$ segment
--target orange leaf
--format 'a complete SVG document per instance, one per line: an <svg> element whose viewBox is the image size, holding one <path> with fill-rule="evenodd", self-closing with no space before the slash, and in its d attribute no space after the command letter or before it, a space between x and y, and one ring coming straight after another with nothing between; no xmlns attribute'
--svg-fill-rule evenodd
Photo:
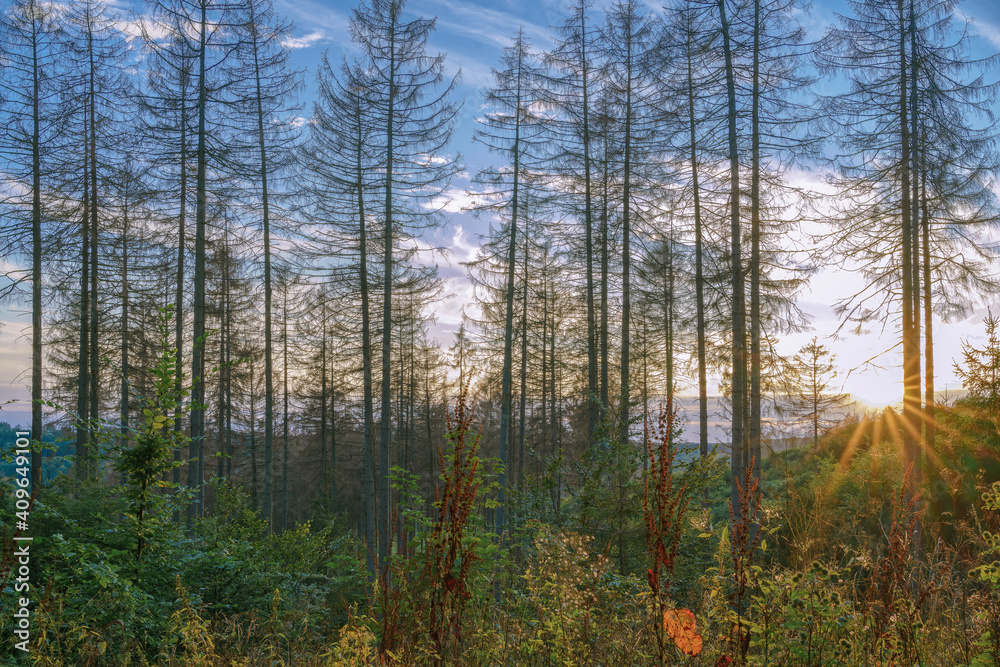
<svg viewBox="0 0 1000 667"><path fill-rule="evenodd" d="M732 659L726 655L722 655L716 663L714 667L727 667L732 664Z"/></svg>
<svg viewBox="0 0 1000 667"><path fill-rule="evenodd" d="M695 656L699 654L702 648L702 639L696 630L696 621L692 611L685 609L676 609L664 611L664 629L682 652L691 656Z"/></svg>

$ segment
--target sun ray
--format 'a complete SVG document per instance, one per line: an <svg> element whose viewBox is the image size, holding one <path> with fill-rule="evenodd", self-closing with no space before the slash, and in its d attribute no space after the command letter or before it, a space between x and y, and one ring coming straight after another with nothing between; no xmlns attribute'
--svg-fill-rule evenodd
<svg viewBox="0 0 1000 667"><path fill-rule="evenodd" d="M884 422L884 414L878 417L873 420L872 437L871 442L873 447L877 446L881 442Z"/></svg>
<svg viewBox="0 0 1000 667"><path fill-rule="evenodd" d="M846 471L847 467L853 458L854 454L864 435L867 431L871 421L866 415L856 426L838 462L838 471L842 472Z"/></svg>
<svg viewBox="0 0 1000 667"><path fill-rule="evenodd" d="M897 452L902 456L903 452L904 443L899 415L893 409L887 409L884 414L886 423L886 429Z"/></svg>
<svg viewBox="0 0 1000 667"><path fill-rule="evenodd" d="M918 418L914 419L900 417L899 421L901 429L905 431L918 442L922 441L922 436L920 428L920 418L922 417L922 413L918 410L911 409L907 410L904 407L904 415L911 413Z"/></svg>

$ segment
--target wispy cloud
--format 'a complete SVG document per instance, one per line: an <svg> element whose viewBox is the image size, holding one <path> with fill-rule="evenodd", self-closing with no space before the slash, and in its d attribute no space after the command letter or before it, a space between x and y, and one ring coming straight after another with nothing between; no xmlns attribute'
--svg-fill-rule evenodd
<svg viewBox="0 0 1000 667"><path fill-rule="evenodd" d="M836 22L836 18L834 12L825 6L820 5L819 7L813 5L807 10L800 7L796 7L791 10L795 20L804 28L807 41L817 41L825 36L828 31Z"/></svg>
<svg viewBox="0 0 1000 667"><path fill-rule="evenodd" d="M467 309L474 315L479 315L479 309L475 303L475 290L470 280L466 276L444 277L447 297L433 306L437 319L439 332L450 343L453 339L455 333L464 320L464 315Z"/></svg>
<svg viewBox="0 0 1000 667"><path fill-rule="evenodd" d="M308 48L314 45L318 42L326 40L326 36L324 32L320 30L315 30L304 36L300 37L295 37L284 40L282 44L285 48L296 49Z"/></svg>
<svg viewBox="0 0 1000 667"><path fill-rule="evenodd" d="M979 18L971 17L965 17L971 20L971 29L972 33L985 39L996 49L1000 49L1000 25Z"/></svg>
<svg viewBox="0 0 1000 667"><path fill-rule="evenodd" d="M437 210L449 213L460 213L468 210L474 207L481 199L481 194L468 191L463 188L452 187L446 189L440 196L432 198L425 204L425 208L432 210Z"/></svg>
<svg viewBox="0 0 1000 667"><path fill-rule="evenodd" d="M523 26L525 34L535 46L547 46L551 39L549 27L524 21L523 15L519 16L509 12L484 7L476 3L471 3L454 0L434 0L434 2L424 3L414 6L414 11L430 16L437 15L438 19L437 26L439 30L447 30L460 36L486 44L493 43L502 47L509 46L512 42L512 36L519 26Z"/></svg>
<svg viewBox="0 0 1000 667"><path fill-rule="evenodd" d="M463 73L463 85L470 94L478 89L492 84L491 68L498 63L503 48L511 46L513 34L522 26L526 36L535 48L546 48L551 45L551 32L548 26L524 20L527 12L514 12L459 0L418 0L408 7L408 16L422 15L426 17L437 17L436 32L431 38L431 51L438 50L448 53L447 64L452 73L457 66L461 65Z"/></svg>
<svg viewBox="0 0 1000 667"><path fill-rule="evenodd" d="M276 4L280 13L289 17L295 22L298 28L310 34L314 32L321 32L326 39L346 44L350 42L349 23L349 14L341 9L332 9L329 3L318 2L314 0L278 0Z"/></svg>
<svg viewBox="0 0 1000 667"><path fill-rule="evenodd" d="M466 262L475 260L479 254L480 244L474 237L469 237L463 226L459 224L454 226L454 230L449 247L453 255L461 262Z"/></svg>

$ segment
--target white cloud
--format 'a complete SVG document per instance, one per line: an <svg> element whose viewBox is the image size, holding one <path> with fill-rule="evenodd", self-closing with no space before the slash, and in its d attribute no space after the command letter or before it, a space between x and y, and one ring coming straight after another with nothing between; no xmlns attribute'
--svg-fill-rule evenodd
<svg viewBox="0 0 1000 667"><path fill-rule="evenodd" d="M461 213L469 210L481 201L482 193L474 192L452 186L444 190L442 194L429 200L424 207L430 210L442 211L449 213Z"/></svg>
<svg viewBox="0 0 1000 667"><path fill-rule="evenodd" d="M326 38L344 45L349 45L351 39L349 31L349 16L347 12L331 8L329 3L323 3L312 0L278 0L277 5L279 12L292 18L298 27L310 34L317 32L322 32Z"/></svg>
<svg viewBox="0 0 1000 667"><path fill-rule="evenodd" d="M450 158L443 156L423 154L417 157L416 157L414 161L421 166L434 165L442 165L447 164Z"/></svg>
<svg viewBox="0 0 1000 667"><path fill-rule="evenodd" d="M325 40L326 36L322 30L315 30L304 36L289 38L282 42L282 46L286 48L293 49L309 48L318 42Z"/></svg>
<svg viewBox="0 0 1000 667"><path fill-rule="evenodd" d="M31 189L29 185L23 181L8 173L0 172L0 195L9 200L20 200L23 202L31 195Z"/></svg>
<svg viewBox="0 0 1000 667"><path fill-rule="evenodd" d="M468 306L475 306L475 292L471 281L465 276L445 277L445 289L446 297L434 305L433 309L436 315L443 348L446 348L454 343L454 336L463 320L464 311L474 315L479 315L478 307L472 309Z"/></svg>
<svg viewBox="0 0 1000 667"><path fill-rule="evenodd" d="M972 26L973 33L982 37L988 41L995 48L1000 49L1000 26L980 19L973 19Z"/></svg>
<svg viewBox="0 0 1000 667"><path fill-rule="evenodd" d="M512 36L522 26L525 34L535 47L546 47L551 41L550 32L547 26L536 25L525 21L523 16L517 16L511 13L485 7L477 3L470 3L453 0L436 0L428 5L414 6L414 12L430 15L438 14L438 29L451 31L469 38L474 38L483 43L493 43L503 47L511 46Z"/></svg>
<svg viewBox="0 0 1000 667"><path fill-rule="evenodd" d="M30 379L30 341L23 335L31 317L26 311L3 308L0 312L0 322L8 326L0 326L0 421L5 421L11 424L19 423L23 425L30 423L30 392L25 385Z"/></svg>
<svg viewBox="0 0 1000 667"><path fill-rule="evenodd" d="M455 225L454 230L449 247L453 255L461 262L474 261L477 257L479 252L480 246L473 236L471 239L467 234L465 229L460 225Z"/></svg>
<svg viewBox="0 0 1000 667"><path fill-rule="evenodd" d="M117 30L125 35L126 41L131 42L137 38L141 37L141 26L137 21L120 19L119 20L113 21L111 25ZM162 35L156 39L163 39Z"/></svg>

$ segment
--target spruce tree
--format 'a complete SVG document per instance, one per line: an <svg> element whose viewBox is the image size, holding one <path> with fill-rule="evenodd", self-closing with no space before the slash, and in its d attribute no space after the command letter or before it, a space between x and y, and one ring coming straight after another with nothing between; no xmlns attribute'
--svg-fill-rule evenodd
<svg viewBox="0 0 1000 667"><path fill-rule="evenodd" d="M793 379L793 386L789 395L790 407L790 416L799 421L804 421L812 439L814 452L818 447L820 431L836 423L843 415L830 416L830 413L848 406L850 399L849 395L831 391L834 379L837 375L835 368L836 357L814 337L810 343L801 347L792 360L790 371Z"/></svg>
<svg viewBox="0 0 1000 667"><path fill-rule="evenodd" d="M378 526L380 531L378 549L380 567L387 567L392 512L389 506L389 454L391 446L392 418L391 384L393 268L397 260L397 245L417 231L437 223L434 206L423 207L439 197L459 166L459 161L443 152L452 134L452 124L459 107L448 100L456 80L452 79L441 89L437 89L443 79L444 55L427 56L427 41L435 25L435 20L422 18L404 20L404 0L373 0L363 3L352 11L351 33L362 53L362 66L370 76L371 86L364 91L364 101L374 112L375 139L380 155L382 207L379 213L382 224L382 374L380 421Z"/></svg>
<svg viewBox="0 0 1000 667"><path fill-rule="evenodd" d="M526 203L538 189L543 122L537 111L539 70L523 30L519 29L501 57L500 69L493 69L494 86L483 92L488 109L475 136L476 140L504 159L504 165L485 169L477 175L476 181L487 188L486 203L477 208L478 212L495 211L504 222L500 232L507 240L495 249L503 259L500 264L505 274L503 286L503 347L499 451L501 467L495 529L498 535L505 532L505 498L508 482L508 474L513 468L508 448L511 430L514 321L515 268L517 260L519 225L523 236L526 225ZM522 369L525 362L526 324L522 307ZM521 279L522 303L527 303L526 275ZM523 410L519 423L523 433ZM522 406L525 392L521 389ZM523 247L529 242L524 238Z"/></svg>
<svg viewBox="0 0 1000 667"><path fill-rule="evenodd" d="M0 60L0 116L4 130L0 135L0 165L7 178L22 183L24 194L0 195L0 206L6 222L1 236L6 246L17 254L31 257L31 400L31 430L33 438L40 441L42 436L43 322L42 300L43 292L43 244L48 238L45 228L52 218L45 191L51 189L58 174L55 155L62 116L59 102L60 84L58 73L62 46L58 38L58 27L50 6L35 0L15 0L0 15L0 38L5 48L5 57ZM32 484L34 489L40 488L42 469L41 451L33 451L31 456ZM22 277L12 277L11 285L18 285Z"/></svg>

